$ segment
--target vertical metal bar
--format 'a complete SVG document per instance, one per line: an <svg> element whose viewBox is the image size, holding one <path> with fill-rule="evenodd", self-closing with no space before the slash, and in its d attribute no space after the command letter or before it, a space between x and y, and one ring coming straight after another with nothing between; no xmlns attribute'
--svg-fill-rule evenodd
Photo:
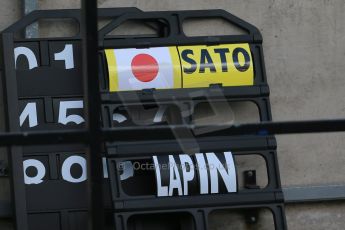
<svg viewBox="0 0 345 230"><path fill-rule="evenodd" d="M14 49L14 39L12 33L5 33L1 35L1 61L2 66L6 66L3 81L3 91L5 99L6 128L7 132L20 132L19 122L15 119L11 119L8 117L14 114L18 114L18 104L17 100L18 96L17 91L17 84L15 68ZM12 193L13 213L15 216L15 230L28 230L27 213L27 208L26 193L24 181L23 168L23 161L22 148L19 146L11 146L8 150L8 155L10 170L11 193Z"/></svg>
<svg viewBox="0 0 345 230"><path fill-rule="evenodd" d="M38 0L22 0L23 2L23 14L26 15L32 12L33 11L38 9ZM36 22L31 25L28 26L25 30L25 38L33 38L38 37L38 22Z"/></svg>
<svg viewBox="0 0 345 230"><path fill-rule="evenodd" d="M87 149L88 167L88 182L89 216L89 230L102 230L104 225L104 217L102 185L103 180L102 175L103 171L102 167L101 146L101 126L100 119L101 115L100 110L100 96L98 70L98 50L97 1L95 0L82 0L82 22L83 58L84 91L86 126L89 132L90 141L88 151Z"/></svg>

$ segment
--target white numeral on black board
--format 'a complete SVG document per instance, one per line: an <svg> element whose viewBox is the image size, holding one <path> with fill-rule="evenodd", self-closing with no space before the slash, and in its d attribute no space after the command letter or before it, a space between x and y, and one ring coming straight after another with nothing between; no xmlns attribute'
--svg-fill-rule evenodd
<svg viewBox="0 0 345 230"><path fill-rule="evenodd" d="M160 106L157 110L153 118L152 119L152 124L160 123L164 121L164 116L167 111L168 107L166 106ZM129 120L126 116L120 113L114 113L112 116L112 120L120 124L125 122ZM147 120L146 119L144 114L143 119ZM137 121L136 119L135 121Z"/></svg>
<svg viewBox="0 0 345 230"><path fill-rule="evenodd" d="M84 122L85 122L84 118L79 115L67 115L69 109L83 109L83 101L61 101L60 103L59 112L58 123L60 123L66 125L69 123L74 123L78 125Z"/></svg>
<svg viewBox="0 0 345 230"><path fill-rule="evenodd" d="M159 123L163 121L163 117L167 109L167 106L160 106L153 120L154 123Z"/></svg>
<svg viewBox="0 0 345 230"><path fill-rule="evenodd" d="M82 157L78 156L71 156L65 160L62 166L61 172L62 174L62 178L66 181L73 183L80 183L86 180L87 176L86 173L86 159ZM71 168L74 164L78 164L82 169L82 175L78 178L74 178L71 174Z"/></svg>
<svg viewBox="0 0 345 230"><path fill-rule="evenodd" d="M28 159L30 160L26 160L23 162L24 174L24 180L25 184L39 184L43 182L42 178L43 179L45 177L46 173L46 169L42 162L39 161L34 159ZM26 171L29 167L33 167L36 169L37 173L35 176L31 177L27 175Z"/></svg>
<svg viewBox="0 0 345 230"><path fill-rule="evenodd" d="M57 53L54 54L54 60L57 61L64 61L65 63L65 69L71 69L75 68L74 58L73 45L71 44L66 44L64 48L61 52ZM16 47L14 50L15 62L15 66L17 70L17 63L18 57L22 55L25 56L28 62L29 66L29 70L31 70L38 67L38 62L37 58L35 54L30 48L21 46L23 47Z"/></svg>
<svg viewBox="0 0 345 230"><path fill-rule="evenodd" d="M35 68L38 67L38 62L36 57L33 51L30 49L26 47L18 47L14 49L15 61L15 63L16 69L17 67L16 63L18 58L20 55L24 55L28 61L29 67L30 70Z"/></svg>
<svg viewBox="0 0 345 230"><path fill-rule="evenodd" d="M122 123L128 120L126 117L126 116L123 115L118 113L114 113L113 116L113 121L115 121L119 123Z"/></svg>
<svg viewBox="0 0 345 230"><path fill-rule="evenodd" d="M59 103L57 123L64 125L74 124L79 125L85 122L84 118L80 115L76 114L73 114L75 109L82 111L84 107L84 104L82 100L76 100L74 101L60 101ZM38 112L40 110L38 107L37 102L28 102L25 106L23 110L20 115L20 127L22 127L27 119L29 128L32 128L38 126L41 119L38 119ZM163 106L158 109L156 113L152 119L152 124L160 123L164 121L164 115L167 110L167 106ZM112 120L119 124L123 123L129 120L126 116L120 113L113 113Z"/></svg>
<svg viewBox="0 0 345 230"><path fill-rule="evenodd" d="M20 116L20 124L21 128L26 119L30 120L29 121L29 126L30 128L34 127L38 125L37 110L37 104L33 102L32 103L28 103L24 109Z"/></svg>
<svg viewBox="0 0 345 230"><path fill-rule="evenodd" d="M59 53L55 53L54 58L56 60L61 60L65 61L65 69L73 69L74 67L74 63L73 46L70 44L66 44L64 50Z"/></svg>
<svg viewBox="0 0 345 230"><path fill-rule="evenodd" d="M64 181L75 184L81 183L87 180L87 168L86 159L81 156L74 155L67 158L63 163L61 167L61 176ZM41 161L34 159L28 159L23 162L24 176L24 183L27 185L36 185L40 184L44 182L44 178L46 175L46 167ZM82 171L81 175L73 176L71 172L71 168L75 165L81 166ZM104 157L103 162L104 174L104 178L108 178L108 172L106 164L106 160ZM31 167L35 168L36 174L31 176L28 175L27 169Z"/></svg>
<svg viewBox="0 0 345 230"><path fill-rule="evenodd" d="M83 101L81 100L77 100L75 101L60 101L59 107L58 118L58 123L61 124L66 125L72 123L79 125L86 121L84 119L82 116L76 114L72 114L73 110L76 109L83 109ZM25 121L28 120L29 127L31 128L35 127L39 125L38 120L38 116L37 103L35 102L30 102L29 104L28 102L20 115L20 127L22 127Z"/></svg>

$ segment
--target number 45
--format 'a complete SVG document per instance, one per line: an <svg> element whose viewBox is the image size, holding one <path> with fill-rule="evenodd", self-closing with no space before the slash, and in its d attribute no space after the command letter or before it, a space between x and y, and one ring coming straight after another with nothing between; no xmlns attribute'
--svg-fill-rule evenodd
<svg viewBox="0 0 345 230"><path fill-rule="evenodd" d="M78 125L86 121L84 119L83 117L79 115L73 114L68 115L68 110L73 109L83 109L84 105L82 100L77 100L79 101L61 101L59 106L59 110L58 123L65 125L69 123L74 123ZM27 120L28 119L30 128L34 127L38 125L37 107L37 103L35 102L29 102L25 107L23 111L20 116L20 127L22 127L26 119Z"/></svg>

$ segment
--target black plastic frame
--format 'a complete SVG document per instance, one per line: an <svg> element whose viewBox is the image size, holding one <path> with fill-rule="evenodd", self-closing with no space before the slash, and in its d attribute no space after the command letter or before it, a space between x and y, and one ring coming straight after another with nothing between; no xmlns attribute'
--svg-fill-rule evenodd
<svg viewBox="0 0 345 230"><path fill-rule="evenodd" d="M208 88L194 88L158 90L152 89L147 89L139 91L126 91L113 93L109 93L108 87L108 75L106 67L102 75L105 78L100 80L105 82L103 88L101 88L101 98L103 106L102 112L104 117L109 117L108 111L104 108L104 104L111 105L113 109L119 106L124 106L172 104L176 105L182 110L191 110L196 103L211 101L225 101L246 100L253 101L258 107L261 119L263 122L272 120L269 98L270 92L266 77L265 66L262 45L262 37L260 32L256 27L229 13L223 10L201 10L197 11L175 11L128 13L123 15L109 24L99 31L99 46L103 49L136 48L142 48L166 46L193 45L214 45L234 43L249 43L253 55L254 71L254 86L224 87L221 85L212 85ZM183 29L183 21L190 19L206 19L209 18L220 18L225 20L231 24L242 29L249 34L243 35L213 36L203 36L189 37L184 34ZM156 21L161 23L168 28L168 33L157 38L147 37L138 37L114 36L106 35L116 29L124 23L133 20L137 20L143 23L147 20ZM105 128L109 128L109 121L105 120L103 124ZM161 130L160 135L163 138L169 136ZM140 139L139 134L133 133L134 137ZM102 61L106 62L104 55L102 51ZM216 131L209 135L219 135ZM186 125L190 124L187 118ZM193 113L188 111L187 114Z"/></svg>
<svg viewBox="0 0 345 230"><path fill-rule="evenodd" d="M285 213L283 207L284 200L280 182L275 137L261 137L224 137L202 138L196 139L198 146L198 152L217 152L232 151L234 156L253 155L259 155L263 157L266 163L267 169L268 183L265 188L251 189L241 189L236 193L230 194L205 195L182 197L174 197L158 198L152 195L143 196L131 196L125 193L122 188L117 167L122 162L128 160L134 160L147 159L151 157L153 153L158 156L162 155L186 153L177 141L168 140L164 141L138 142L134 145L126 142L108 146L109 161L108 165L113 199L115 210L115 214L116 225L118 229L126 229L126 220L134 215L143 215L147 213L157 213L165 211L169 207L169 213L175 213L188 212L193 216L198 229L208 229L207 214L213 211L225 209L254 208L267 208L272 211L276 229L286 229ZM158 152L154 146L160 145ZM194 153L192 149L186 152ZM184 141L188 144L188 139Z"/></svg>
<svg viewBox="0 0 345 230"><path fill-rule="evenodd" d="M133 91L109 93L107 87L107 73L102 74L105 88L101 88L102 111L103 123L104 128L117 128L111 125L110 119L113 110L118 107L156 105L156 106L170 104L175 105L180 108L182 115L184 109L191 110L196 104L204 102L235 101L251 101L257 105L260 116L260 121L265 122L272 120L269 98L269 89L266 78L262 46L262 37L258 29L229 13L222 10L202 11L146 12L124 14L99 31L99 46L103 49L160 47L186 45L213 45L233 43L249 43L254 61L254 85L241 87L224 87L220 85L212 85L208 88L162 90L149 89L138 91ZM247 149L258 150L265 150L260 155L264 157L267 165L269 185L265 188L254 191L244 191L232 194L180 197L157 198L153 196L141 196L135 197L126 195L121 188L121 184L117 167L121 162L132 159L147 159L153 152L158 155L185 153L178 142L172 141L175 133L159 131L153 126L148 135L141 132L135 132L134 127L127 127L128 135L132 136L131 140L137 140L134 145L130 140L123 139L116 142L106 144L113 202L115 220L117 229L127 229L127 220L131 217L139 214L164 212L175 213L187 212L193 215L196 229L208 229L206 213L227 207L227 208L251 206L255 203L263 206L268 205L273 214L276 229L286 229L286 223L283 205L284 201L280 183L275 138L271 136L255 137L246 136L241 139L228 136L221 131L199 136L196 140L200 147L201 151L225 151L237 149L239 155L248 153ZM183 21L191 18L221 18L246 31L249 35L192 37L187 37L183 32ZM162 22L164 27L167 27L167 33L158 37L140 37L112 36L106 35L129 20ZM143 134L154 139L157 138L156 131L160 138L153 141L140 141ZM192 125L187 117L182 125ZM188 140L182 138L181 142L188 146ZM154 147L159 146L159 151Z"/></svg>
<svg viewBox="0 0 345 230"><path fill-rule="evenodd" d="M11 147L13 154L10 154L12 169L15 167L19 170L12 170L13 183L14 205L16 213L17 229L26 229L25 204L26 204L24 187L21 179L22 175L22 169L16 167L21 166L21 149L18 145L46 144L50 143L54 144L68 142L74 142L87 143L92 141L90 130L58 132L50 131L22 133L19 129L18 124L18 120L11 117L14 114L18 114L17 102L16 81L14 70L13 56L14 41L12 32L23 29L27 25L31 24L35 18L47 17L51 18L64 17L65 13L61 12L51 11L49 12L39 12L33 13L27 18L31 19L26 23L26 18L15 24L7 30L5 30L1 36L1 48L2 52L1 63L3 70L1 75L5 80L4 89L6 96L8 128L7 128L8 134L0 134L0 144L5 145L16 145ZM231 127L222 133L222 135L246 134L261 135L273 141L272 137L267 137L266 134L300 133L345 131L345 120L331 120L329 121L287 122L283 123L266 123L243 125L236 127ZM258 30L239 19L223 11L213 11L213 14L219 14L229 19L237 22L240 27L245 27L250 29L250 36L218 37L214 38L210 37L206 37L189 39L182 35L175 36L181 40L175 41L170 38L157 42L157 38L153 43L143 43L143 39L137 41L133 44L133 40L115 44L112 40L101 41L101 45L105 47L113 47L119 44L123 47L131 47L135 46L140 47L166 45L170 43L176 45L176 42L190 42L190 44L217 44L223 41L233 43L237 41L242 42L248 39L259 45L259 49L262 56L262 49L261 45L262 39ZM126 149L130 140L136 140L130 134L137 131L144 135L148 130L158 132L169 129L178 129L178 127L173 126L168 128L165 127L137 128L110 130L106 128L100 134L101 138L97 141L106 141L123 140L115 149L122 151ZM248 95L256 96L264 94L268 96L268 88L265 78L263 84L246 90L246 87L240 88L227 88L222 89L231 95L239 97L237 93L243 96ZM277 218L276 229L286 229L285 217L282 215L283 205L283 197L276 197L276 203L261 205L256 203L249 207L272 207ZM202 212L198 208L192 210L198 224L198 229L205 229L205 213L209 212L212 208L205 208ZM123 21L131 18L150 17L156 18L162 14L155 12L150 16L139 13L135 14L130 13L121 17L118 21L110 23L108 29L117 25L119 21ZM149 92L147 97L145 92L136 92L141 97L146 98L146 101L152 102L152 94L159 95L159 98L171 98L173 91L161 91L158 93L153 92ZM203 18L211 13L209 11L189 12L191 15ZM117 101L118 95L106 96L103 94L102 99L113 101ZM75 17L80 18L80 13L73 10L66 14L70 17ZM131 214L126 212L118 215L119 219L118 226L122 227L120 220ZM109 16L115 11L111 10L99 10L101 16L103 13ZM96 9L89 6L83 10L94 13ZM168 21L171 22L177 18L174 14L167 17ZM96 214L91 220L99 218ZM180 90L181 96L186 90ZM90 20L95 20L95 13ZM250 206L245 205L240 208L247 208ZM181 12L181 16L189 13ZM195 127L185 127L191 130ZM142 211L143 214L152 211ZM122 136L115 136L118 134L125 134ZM230 207L218 207L228 209ZM231 206L231 208L237 208L237 206ZM203 89L206 91L213 89ZM26 40L18 40L18 42ZM242 148L246 148L247 144ZM32 41L38 41L38 39ZM262 70L264 74L264 68Z"/></svg>
<svg viewBox="0 0 345 230"><path fill-rule="evenodd" d="M108 24L99 31L100 38L126 20L135 19L151 19L164 18L159 22L169 27L169 36L161 38L137 38L135 45L132 39L117 39L104 37L104 41L99 44L103 48L135 47L169 45L169 39L175 45L191 45L202 44L211 45L227 43L249 42L253 53L255 68L255 85L248 87L223 87L219 85L210 86L210 88L171 90L146 90L135 92L108 93L106 89L102 89L102 104L120 105L149 104L176 102L180 104L194 104L209 101L237 101L246 100L254 102L258 106L261 121L271 121L269 98L269 90L265 75L262 48L262 37L256 28L228 13L221 10L207 11L210 18L217 17L223 18L247 31L249 35L229 36L199 37L188 38L182 33L176 33L181 30L183 20L191 18L204 18L206 11L160 12L153 12L141 13L136 9L122 9L118 10L104 9L99 11L99 18L108 18L117 14L126 13ZM17 91L16 74L14 70L13 53L14 43L38 42L41 49L45 47L48 42L54 41L58 42L63 41L76 42L81 39L80 33L73 38L14 39L13 32L24 29L28 25L41 18L72 18L81 23L81 16L79 11L73 10L65 11L39 11L31 14L3 32L3 48L7 58L3 57L3 65L5 69L7 96L7 105L16 104L18 97L25 99L44 98L50 95L37 95L30 92L27 96ZM17 229L26 229L26 207L25 188L22 183L23 179L21 175L22 169L16 168L13 183L15 209L17 213ZM27 153L21 152L21 147L17 149L12 148L12 168L21 163L21 153L26 155L35 154L35 147L25 148ZM281 195L278 170L273 174L272 169L277 162L271 159L266 159L270 178L275 177L277 192ZM9 115L10 124L9 131L14 132L20 132L17 120ZM82 98L82 89L80 86L77 95L68 91L58 97L77 98ZM8 114L18 114L18 108L9 106ZM114 201L115 212L117 212L118 203ZM285 224L285 218L276 222ZM68 210L64 210L61 218L67 214ZM167 210L171 209L169 206L170 200L166 205ZM281 218L284 213L280 213L276 218ZM112 188L116 187L112 180ZM107 80L106 75L104 70L103 75ZM31 210L36 213L41 210ZM128 11L135 11L135 13L128 13ZM211 196L209 202L215 198ZM39 130L45 131L45 127ZM283 200L277 200L281 204ZM147 42L142 44L143 39ZM108 146L109 152L112 147ZM277 153L273 152L274 158ZM45 151L55 151L49 149ZM209 203L204 206L212 205Z"/></svg>
<svg viewBox="0 0 345 230"><path fill-rule="evenodd" d="M77 43L81 44L83 37L81 33L82 23L82 10L50 10L48 11L34 11L22 19L5 30L1 34L1 66L4 68L1 74L4 82L4 96L6 105L6 128L8 132L21 132L18 121L18 117L14 114L19 114L18 105L19 100L37 99L38 98L45 100L52 101L57 95L51 92L39 93L35 93L29 92L29 95L19 91L17 77L18 75L15 68L14 57L13 51L16 44L25 44L38 43L43 55L45 50L49 49L48 43L53 42L64 42L62 41ZM44 210L40 208L34 208L28 209L27 190L24 184L23 171L23 158L38 155L46 154L51 160L49 152L53 153L53 155L58 154L67 149L73 150L77 153L87 153L87 149L81 142L77 141L81 144L66 145L64 146L37 146L23 148L18 146L14 146L10 147L8 155L9 155L11 180L12 202L14 206L14 210L17 230L24 230L28 229L28 215L36 213L60 213L61 223L61 229L69 229L70 225L68 222L68 213L77 211L87 213L88 208L88 204L80 201L87 200L87 196L83 196L76 202L77 206L72 205L67 208L59 210L52 208L49 210ZM35 38L31 39L23 38L15 38L14 34L21 31L34 22L40 19L58 19L60 18L71 18L77 21L80 27L79 34L74 37L64 38ZM136 12L140 10L134 8L120 8L116 9L98 9L99 19L112 19L117 17L123 13L131 11ZM65 92L59 95L60 98L78 98L83 99L83 87L82 72L80 69L80 77L78 77L80 81L79 87L71 90L76 93ZM48 132L49 126L38 128L44 132ZM39 60L49 60L49 56L43 56ZM110 196L108 192L108 199L108 210L110 207ZM82 61L81 46L80 46L80 65ZM51 118L53 110L47 116ZM54 130L60 128L52 126ZM87 185L82 186L87 190ZM107 183L103 184L107 189ZM62 86L66 83L59 83ZM102 196L100 196L99 200L102 200ZM78 129L83 127L74 127ZM53 167L49 170L55 170Z"/></svg>

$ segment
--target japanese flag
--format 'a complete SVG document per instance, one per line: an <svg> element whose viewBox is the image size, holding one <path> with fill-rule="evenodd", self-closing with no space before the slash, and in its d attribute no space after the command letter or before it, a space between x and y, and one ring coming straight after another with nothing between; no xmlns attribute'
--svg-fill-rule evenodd
<svg viewBox="0 0 345 230"><path fill-rule="evenodd" d="M180 79L181 75L179 72L180 68L178 62L178 58L177 49L173 47L158 47L160 48L136 49L116 49L106 50L106 54L108 65L110 88L110 92L121 91L125 91L147 89L153 88L158 89L162 89L177 88L181 81Z"/></svg>

